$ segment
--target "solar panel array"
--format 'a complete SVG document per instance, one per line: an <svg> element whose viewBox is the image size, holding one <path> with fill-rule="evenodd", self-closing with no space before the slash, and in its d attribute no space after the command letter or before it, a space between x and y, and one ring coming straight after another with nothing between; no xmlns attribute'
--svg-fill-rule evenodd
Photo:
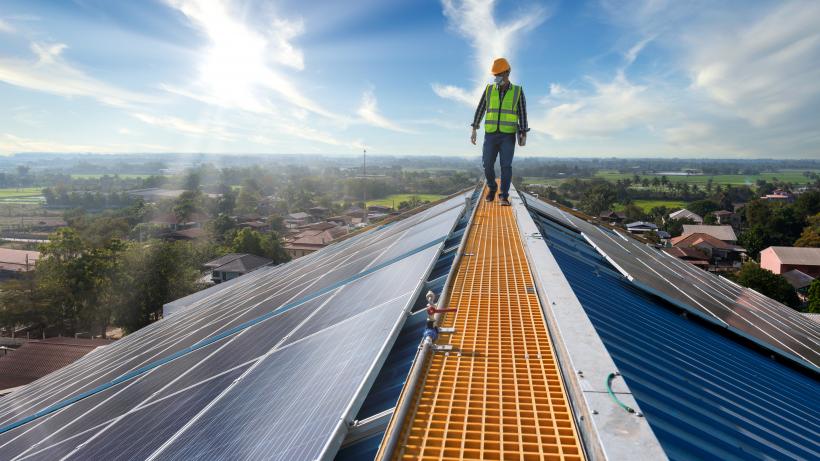
<svg viewBox="0 0 820 461"><path fill-rule="evenodd" d="M820 324L813 322L787 306L716 275L705 271L645 244L620 232L590 223L571 214L524 194L528 207L540 214L582 234L593 247L626 277L645 290L661 296L679 305L683 305L713 321L742 333L753 340L814 368L820 367Z"/></svg>
<svg viewBox="0 0 820 461"><path fill-rule="evenodd" d="M343 418L354 415L403 322L442 246L464 209L467 192L407 218L331 246L287 264L252 272L227 288L196 299L175 314L138 331L109 346L95 350L77 362L0 399L0 428L34 413L237 327L238 331L121 383L101 391L55 412L0 434L0 459L190 459L314 459L337 446Z"/></svg>

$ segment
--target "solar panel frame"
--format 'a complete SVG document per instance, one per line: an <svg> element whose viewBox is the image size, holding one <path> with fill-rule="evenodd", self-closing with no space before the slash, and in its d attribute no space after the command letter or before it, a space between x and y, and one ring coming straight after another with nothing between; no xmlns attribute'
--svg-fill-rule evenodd
<svg viewBox="0 0 820 461"><path fill-rule="evenodd" d="M631 281L643 289L668 300L710 320L733 330L789 359L816 370L820 367L820 325L802 317L792 309L749 289L695 267L619 232L580 219L543 202L531 197L526 203L530 209L581 234L590 244L620 272Z"/></svg>
<svg viewBox="0 0 820 461"><path fill-rule="evenodd" d="M442 243L428 246L433 237L450 233L463 212L465 193L392 225L349 239L330 251L315 253L305 260L311 263L292 264L292 274L287 265L269 268L230 287L197 299L191 305L162 321L149 326L104 349L93 352L74 364L33 383L0 402L0 425L5 425L44 407L108 381L140 366L271 311L293 300L341 283L340 287L252 327L256 334L271 335L258 345L247 341L250 335L237 334L209 345L120 385L106 390L26 425L0 435L0 446L21 433L36 436L13 453L0 450L0 457L17 455L41 442L43 433L53 433L52 442L59 443L61 434L72 438L67 444L85 454L84 433L104 441L98 431L89 431L87 424L66 422L87 417L92 427L105 419L105 405L99 407L100 417L92 417L93 408L112 395L118 395L119 403L112 413L121 413L143 405L149 407L158 399L167 399L168 406L174 404L174 396L187 386L194 386L214 373L224 373L256 354L249 347L256 345L256 351L263 350L277 338L286 348L322 336L334 327L334 321L364 315L355 309L315 318L323 323L312 325L304 319L311 319L317 306L338 295L345 306L357 298L355 290L366 286L365 280L380 290L367 292L366 300L381 303L381 307L359 307L381 312L385 305L411 305L427 274L431 270ZM175 370L195 370L162 391L160 385L176 375ZM292 337L295 330L286 326L301 319L307 323L306 335ZM103 430L118 433L120 425L133 417L129 414ZM359 279L359 274L368 267L377 268L385 264L391 264ZM211 359L201 367L190 365L210 355ZM399 310L392 313L398 323L403 323L403 313ZM138 391L124 399L118 392ZM275 333L277 325L288 334ZM193 330L179 334L181 326ZM415 271L419 276L415 287L413 283ZM63 448L50 447L54 454ZM407 254L414 246L420 249ZM219 349L223 355L212 355ZM346 281L354 276L359 280ZM70 428L62 432L58 427Z"/></svg>

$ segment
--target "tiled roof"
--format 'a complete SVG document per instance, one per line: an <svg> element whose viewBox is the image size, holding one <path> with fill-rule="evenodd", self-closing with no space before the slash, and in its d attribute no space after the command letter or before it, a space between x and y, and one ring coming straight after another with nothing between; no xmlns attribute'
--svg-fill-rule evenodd
<svg viewBox="0 0 820 461"><path fill-rule="evenodd" d="M702 233L710 235L724 241L736 241L737 239L736 235L732 227L728 225L693 225L683 224L683 231L682 235L685 235L697 233Z"/></svg>
<svg viewBox="0 0 820 461"><path fill-rule="evenodd" d="M244 274L265 265L270 264L272 260L262 257L250 254L245 254L228 262L225 264L214 269L214 271L223 272L228 272Z"/></svg>
<svg viewBox="0 0 820 461"><path fill-rule="evenodd" d="M742 251L743 249L735 245L730 244L711 235L703 233L694 233L692 234L684 235L671 239L672 245L676 247L688 247L701 245L705 244L715 248L727 250Z"/></svg>
<svg viewBox="0 0 820 461"><path fill-rule="evenodd" d="M820 265L820 248L772 246L762 251L772 250L782 264L797 265L810 265L815 266Z"/></svg>
<svg viewBox="0 0 820 461"><path fill-rule="evenodd" d="M50 338L45 340L25 342L21 347L0 357L0 390L7 389L23 385L36 380L77 360L97 347L109 344L111 340L72 338Z"/></svg>

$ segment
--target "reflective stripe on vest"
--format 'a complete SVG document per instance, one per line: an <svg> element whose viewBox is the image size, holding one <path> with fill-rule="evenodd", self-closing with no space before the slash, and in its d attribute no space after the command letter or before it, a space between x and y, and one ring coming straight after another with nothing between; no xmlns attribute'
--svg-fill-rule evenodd
<svg viewBox="0 0 820 461"><path fill-rule="evenodd" d="M514 133L517 131L518 121L517 106L520 93L520 87L516 85L510 84L510 88L505 93L503 101L500 100L500 96L497 85L488 85L486 89L487 111L485 122L485 131L488 133L494 133L498 131L505 133Z"/></svg>

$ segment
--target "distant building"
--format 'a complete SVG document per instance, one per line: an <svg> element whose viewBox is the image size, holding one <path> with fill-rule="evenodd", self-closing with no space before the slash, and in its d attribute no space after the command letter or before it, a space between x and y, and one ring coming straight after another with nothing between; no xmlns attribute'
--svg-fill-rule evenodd
<svg viewBox="0 0 820 461"><path fill-rule="evenodd" d="M288 238L283 247L288 254L294 259L301 257L325 247L340 236L347 234L347 228L326 222L312 224L303 229L298 233Z"/></svg>
<svg viewBox="0 0 820 461"><path fill-rule="evenodd" d="M383 214L388 214L392 212L393 208L388 206L378 205L372 205L368 206L368 213Z"/></svg>
<svg viewBox="0 0 820 461"><path fill-rule="evenodd" d="M795 196L789 192L781 189L776 189L770 194L765 195L761 197L761 200L771 201L778 202L791 203L795 201Z"/></svg>
<svg viewBox="0 0 820 461"><path fill-rule="evenodd" d="M670 242L674 248L683 249L695 249L701 254L705 255L710 265L715 269L739 267L741 263L745 260L745 249L736 245L726 242L708 234L702 233L694 233L672 238Z"/></svg>
<svg viewBox="0 0 820 461"><path fill-rule="evenodd" d="M728 225L693 225L683 224L683 231L680 237L685 237L691 234L699 233L706 234L728 243L734 244L738 241L736 235L732 227Z"/></svg>
<svg viewBox="0 0 820 461"><path fill-rule="evenodd" d="M677 220L682 219L688 219L692 221L696 224L703 224L703 217L697 214L686 209L682 209L677 211L676 211L669 214L669 218Z"/></svg>
<svg viewBox="0 0 820 461"><path fill-rule="evenodd" d="M203 238L207 236L207 232L201 227L192 227L194 228L189 228L170 232L163 235L161 237L166 240L195 240Z"/></svg>
<svg viewBox="0 0 820 461"><path fill-rule="evenodd" d="M760 266L776 274L782 274L796 269L803 273L815 278L820 277L820 248L794 247L772 246L765 249L760 252Z"/></svg>
<svg viewBox="0 0 820 461"><path fill-rule="evenodd" d="M657 231L658 227L654 223L641 221L626 224L627 229L630 233L637 234L642 234Z"/></svg>
<svg viewBox="0 0 820 461"><path fill-rule="evenodd" d="M689 263L707 270L710 264L709 260L709 256L699 249L690 247L672 247L670 248L663 248L663 251L679 259L689 262Z"/></svg>
<svg viewBox="0 0 820 461"><path fill-rule="evenodd" d="M204 266L212 271L211 276L213 283L221 283L235 278L272 263L270 259L250 254L244 254L232 253L208 262Z"/></svg>
<svg viewBox="0 0 820 461"><path fill-rule="evenodd" d="M41 253L37 251L21 250L4 248L0 248L0 279L7 279L17 277L24 273L34 270L36 263L41 258Z"/></svg>
<svg viewBox="0 0 820 461"><path fill-rule="evenodd" d="M719 210L712 213L715 217L717 224L722 225L731 225L734 229L739 229L741 224L741 214L726 210Z"/></svg>
<svg viewBox="0 0 820 461"><path fill-rule="evenodd" d="M112 340L56 337L37 341L28 341L17 349L0 356L0 396L13 388L25 385L74 362L98 347L110 344Z"/></svg>
<svg viewBox="0 0 820 461"><path fill-rule="evenodd" d="M243 222L238 225L239 228L249 228L256 231L263 233L270 232L271 228L269 224L261 221L249 221L247 222Z"/></svg>
<svg viewBox="0 0 820 461"><path fill-rule="evenodd" d="M807 300L808 290L815 278L796 269L794 269L781 274L787 281L794 288L801 300L805 302Z"/></svg>
<svg viewBox="0 0 820 461"><path fill-rule="evenodd" d="M303 212L297 212L288 214L284 221L286 228L295 228L300 227L313 222L313 218L310 214Z"/></svg>
<svg viewBox="0 0 820 461"><path fill-rule="evenodd" d="M623 222L626 218L625 212L617 212L609 210L603 212L599 215L599 219L607 221L612 224L618 224Z"/></svg>
<svg viewBox="0 0 820 461"><path fill-rule="evenodd" d="M314 217L318 219L324 219L329 215L330 211L327 207L317 206L308 209L308 213Z"/></svg>
<svg viewBox="0 0 820 461"><path fill-rule="evenodd" d="M166 213L158 213L149 220L149 223L159 226L167 228L173 231L196 227L200 227L210 219L205 213L193 213L184 219L171 212Z"/></svg>
<svg viewBox="0 0 820 461"><path fill-rule="evenodd" d="M130 196L140 198L147 203L155 203L164 200L174 200L180 197L187 190L181 189L171 189L150 188L146 189L142 189L129 191L127 192Z"/></svg>

